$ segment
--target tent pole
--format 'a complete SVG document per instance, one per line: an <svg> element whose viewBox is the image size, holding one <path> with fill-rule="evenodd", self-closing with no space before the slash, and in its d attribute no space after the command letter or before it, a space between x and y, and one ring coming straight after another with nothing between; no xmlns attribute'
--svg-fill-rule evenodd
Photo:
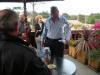
<svg viewBox="0 0 100 75"><path fill-rule="evenodd" d="M25 28L26 38L25 38L27 42L29 42L28 35L28 25L27 18L26 5L26 0L24 0L24 9L25 21L24 20Z"/></svg>
<svg viewBox="0 0 100 75"><path fill-rule="evenodd" d="M32 4L33 9L32 16L32 25L34 25L34 1Z"/></svg>

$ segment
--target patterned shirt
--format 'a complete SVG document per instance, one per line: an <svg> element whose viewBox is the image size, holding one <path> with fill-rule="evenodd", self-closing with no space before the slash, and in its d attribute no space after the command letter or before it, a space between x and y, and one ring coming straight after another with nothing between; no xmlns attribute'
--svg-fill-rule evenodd
<svg viewBox="0 0 100 75"><path fill-rule="evenodd" d="M48 18L44 27L44 29L41 37L41 41L44 41L46 37L47 37L51 39L57 39L62 38L63 39L70 40L71 34L71 30L67 21L63 16L59 16L55 22L52 21L51 17Z"/></svg>

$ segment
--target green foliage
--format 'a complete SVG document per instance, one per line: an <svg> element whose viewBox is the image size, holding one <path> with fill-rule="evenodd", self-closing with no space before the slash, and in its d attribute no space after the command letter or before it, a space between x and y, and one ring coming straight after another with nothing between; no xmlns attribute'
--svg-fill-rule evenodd
<svg viewBox="0 0 100 75"><path fill-rule="evenodd" d="M35 17L33 17L33 25L37 24L36 23ZM31 20L30 24L32 25L32 17Z"/></svg>
<svg viewBox="0 0 100 75"><path fill-rule="evenodd" d="M77 20L77 16L75 15L68 15L67 13L63 13L62 16L63 16L69 20Z"/></svg>
<svg viewBox="0 0 100 75"><path fill-rule="evenodd" d="M40 16L41 14L43 18L47 18L51 15L47 12L41 12L43 13L39 13Z"/></svg>
<svg viewBox="0 0 100 75"><path fill-rule="evenodd" d="M79 25L74 25L74 27L73 25L74 29L78 29Z"/></svg>
<svg viewBox="0 0 100 75"><path fill-rule="evenodd" d="M68 20L77 20L77 16L75 15L70 15L68 18Z"/></svg>
<svg viewBox="0 0 100 75"><path fill-rule="evenodd" d="M13 10L21 9L21 7L13 7Z"/></svg>
<svg viewBox="0 0 100 75"><path fill-rule="evenodd" d="M100 45L100 41L97 41L98 45Z"/></svg>
<svg viewBox="0 0 100 75"><path fill-rule="evenodd" d="M82 29L84 27L81 25L73 25L73 28L77 30L78 29Z"/></svg>
<svg viewBox="0 0 100 75"><path fill-rule="evenodd" d="M35 13L32 12L27 12L27 14L31 19L30 23L32 26L32 19L33 21L33 25L37 23L36 22L35 17L39 14L37 12L33 12ZM33 18L32 16L32 13L33 13Z"/></svg>
<svg viewBox="0 0 100 75"><path fill-rule="evenodd" d="M61 15L68 19L69 17L70 16L66 13L64 13Z"/></svg>
<svg viewBox="0 0 100 75"><path fill-rule="evenodd" d="M90 52L89 50L88 56L91 60L94 59L100 59L100 48L96 49L98 50L93 50L93 48Z"/></svg>
<svg viewBox="0 0 100 75"><path fill-rule="evenodd" d="M100 29L97 29L96 32L98 34L100 34Z"/></svg>
<svg viewBox="0 0 100 75"><path fill-rule="evenodd" d="M95 24L96 19L100 19L100 14L98 13L96 14L92 14L87 17L87 23L91 24Z"/></svg>
<svg viewBox="0 0 100 75"><path fill-rule="evenodd" d="M92 49L90 50L88 55L91 60L97 58L95 59L100 59L100 37L97 36L96 38L98 45L96 49ZM96 30L96 34L99 35L100 35L100 30Z"/></svg>
<svg viewBox="0 0 100 75"><path fill-rule="evenodd" d="M85 23L85 15L79 15L78 18L79 16L79 21L83 23Z"/></svg>
<svg viewBox="0 0 100 75"><path fill-rule="evenodd" d="M75 29L79 29L79 25L73 25L74 30Z"/></svg>
<svg viewBox="0 0 100 75"><path fill-rule="evenodd" d="M68 44L72 46L74 46L75 42L75 40L70 40Z"/></svg>

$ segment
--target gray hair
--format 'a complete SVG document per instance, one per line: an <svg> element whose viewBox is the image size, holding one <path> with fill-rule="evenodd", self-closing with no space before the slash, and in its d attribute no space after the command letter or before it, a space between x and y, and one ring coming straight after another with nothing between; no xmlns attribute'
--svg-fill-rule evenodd
<svg viewBox="0 0 100 75"><path fill-rule="evenodd" d="M17 14L13 11L9 9L3 9L5 10L1 10L0 13L0 32L4 32L4 33L16 31L16 23L18 22L18 18Z"/></svg>

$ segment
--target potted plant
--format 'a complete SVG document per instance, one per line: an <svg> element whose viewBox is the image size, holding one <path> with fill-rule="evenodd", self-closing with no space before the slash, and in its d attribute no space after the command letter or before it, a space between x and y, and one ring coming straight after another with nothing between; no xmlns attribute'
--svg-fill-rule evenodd
<svg viewBox="0 0 100 75"><path fill-rule="evenodd" d="M87 59L88 59L87 55L89 50L92 48L94 49L95 48L94 45L93 45L90 43L95 41L96 32L91 30L87 30L87 28L84 28L82 33L79 34L81 34L81 38L78 39L75 44L76 46L76 55L78 60L84 64L87 64Z"/></svg>
<svg viewBox="0 0 100 75"><path fill-rule="evenodd" d="M88 65L96 71L100 71L100 30L96 30L98 35L97 36L96 40L97 40L95 45L96 47L96 48L89 51L88 56Z"/></svg>
<svg viewBox="0 0 100 75"><path fill-rule="evenodd" d="M100 71L100 48L96 50L93 50L89 51L88 57L89 55L88 62L88 66L89 66L95 70L96 71Z"/></svg>
<svg viewBox="0 0 100 75"><path fill-rule="evenodd" d="M74 45L75 45L75 40L70 40L68 44L69 46L69 55L73 57L74 59L76 56L76 49Z"/></svg>

